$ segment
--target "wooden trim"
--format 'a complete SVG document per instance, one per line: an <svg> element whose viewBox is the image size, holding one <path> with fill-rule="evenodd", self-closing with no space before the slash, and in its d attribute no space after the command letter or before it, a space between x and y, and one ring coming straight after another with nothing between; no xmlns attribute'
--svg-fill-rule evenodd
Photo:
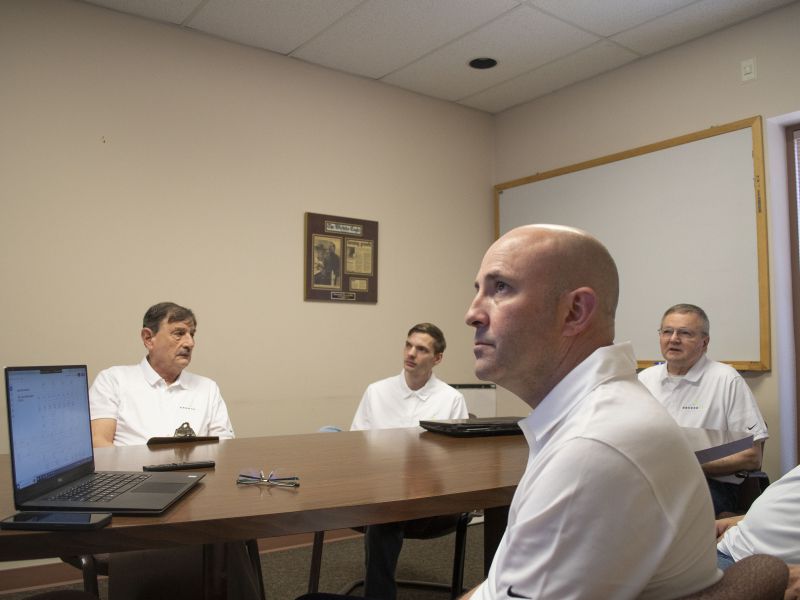
<svg viewBox="0 0 800 600"><path fill-rule="evenodd" d="M758 115L752 122L754 178L754 188L756 208L757 243L760 317L759 325L761 334L760 339L760 363L743 363L743 367L735 366L739 363L731 363L737 370L760 371L768 371L771 367L771 324L768 246L766 191L764 171L763 140L762 118Z"/></svg>
<svg viewBox="0 0 800 600"><path fill-rule="evenodd" d="M798 202L797 191L794 183L800 178L795 157L794 133L800 130L800 123L785 128L787 171L787 180L789 208L791 261L791 284L792 288L795 356L795 389L800 391L800 359L797 354L800 349L800 236L798 230ZM800 431L800 399L796 398L796 431ZM800 436L797 440L797 453L800 457Z"/></svg>
<svg viewBox="0 0 800 600"><path fill-rule="evenodd" d="M760 130L761 117L757 116L722 125L710 127L709 129L684 135L601 157L536 174L495 185L495 191L501 191L534 182L567 174L578 171L627 159L649 153L719 135L754 126L754 122L758 122Z"/></svg>

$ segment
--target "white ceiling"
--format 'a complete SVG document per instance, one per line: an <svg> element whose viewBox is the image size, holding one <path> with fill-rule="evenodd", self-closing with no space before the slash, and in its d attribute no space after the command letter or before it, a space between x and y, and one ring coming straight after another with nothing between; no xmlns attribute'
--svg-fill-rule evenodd
<svg viewBox="0 0 800 600"><path fill-rule="evenodd" d="M364 77L492 113L496 113L646 56L759 15L797 0L286 0L86 0L90 3L256 47L340 71ZM492 57L499 62L495 68L481 71L470 68L467 63L476 57ZM748 57L732 57L733 62Z"/></svg>

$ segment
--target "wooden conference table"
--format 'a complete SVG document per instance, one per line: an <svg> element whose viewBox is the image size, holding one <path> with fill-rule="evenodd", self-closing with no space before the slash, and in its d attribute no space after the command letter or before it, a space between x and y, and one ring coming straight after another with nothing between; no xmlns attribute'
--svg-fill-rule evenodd
<svg viewBox="0 0 800 600"><path fill-rule="evenodd" d="M139 470L146 464L202 460L216 460L216 468L208 471L199 485L161 516L115 516L110 526L92 532L52 532L0 531L0 561L226 542L344 528L480 509L485 511L485 566L489 565L506 523L507 509L527 461L528 447L522 435L474 438L455 438L411 428L375 431L307 434L226 440L215 443L184 444L149 448L145 446L103 448L95 450L97 470ZM687 437L702 463L715 451L714 459L751 446L752 435L686 430ZM248 467L299 476L301 485L297 489L236 485L237 473ZM0 517L14 513L8 455L0 456Z"/></svg>
<svg viewBox="0 0 800 600"><path fill-rule="evenodd" d="M455 438L411 428L376 431L308 434L225 440L215 443L182 444L165 447L130 446L96 449L95 458L97 470L139 470L146 464L202 460L216 460L216 468L208 471L198 486L161 516L115 516L107 528L89 532L0 532L0 561L226 542L344 528L375 523L396 521L485 508L489 543L497 544L505 526L505 508L509 505L527 460L527 445L520 435L465 439ZM237 473L248 467L300 477L299 489L236 485ZM14 513L9 457L0 455L0 517ZM495 519L493 508L500 511Z"/></svg>

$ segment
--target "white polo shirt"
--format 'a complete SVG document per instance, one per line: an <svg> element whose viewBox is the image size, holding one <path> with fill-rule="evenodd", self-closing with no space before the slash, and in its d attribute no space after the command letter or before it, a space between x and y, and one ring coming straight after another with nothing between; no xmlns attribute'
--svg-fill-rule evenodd
<svg viewBox="0 0 800 600"><path fill-rule="evenodd" d="M411 391L406 382L403 371L398 375L370 384L366 389L351 425L350 430L360 430L394 428L418 426L420 420L458 419L469 417L464 397L459 391L443 382L433 374L422 388Z"/></svg>
<svg viewBox="0 0 800 600"><path fill-rule="evenodd" d="M138 365L116 366L100 371L89 391L91 419L111 418L117 420L114 445L144 445L150 437L170 437L182 423L188 422L198 436L216 435L222 438L233 438L234 433L225 404L217 384L211 379L190 373L184 370L176 381L169 385L153 370L145 357Z"/></svg>
<svg viewBox="0 0 800 600"><path fill-rule="evenodd" d="M669 412L680 426L752 433L755 441L768 438L767 428L754 397L741 375L729 365L711 360L704 354L683 377L670 377L665 362L641 371L638 378ZM733 475L713 477L720 481L739 484L744 480Z"/></svg>
<svg viewBox="0 0 800 600"><path fill-rule="evenodd" d="M798 507L800 507L800 466L797 466L777 481L773 483L754 501L744 518L736 525L727 529L718 544L718 549L737 561L754 554L768 554L779 558L790 564L800 564L800 520L798 516Z"/></svg>
<svg viewBox="0 0 800 600"><path fill-rule="evenodd" d="M599 349L569 373L520 424L530 447L528 464L511 503L508 524L486 580L476 589L474 600L522 597L540 599L591 599L676 598L710 586L722 576L716 568L714 514L705 479L693 453L676 423L636 379L634 354L630 342Z"/></svg>

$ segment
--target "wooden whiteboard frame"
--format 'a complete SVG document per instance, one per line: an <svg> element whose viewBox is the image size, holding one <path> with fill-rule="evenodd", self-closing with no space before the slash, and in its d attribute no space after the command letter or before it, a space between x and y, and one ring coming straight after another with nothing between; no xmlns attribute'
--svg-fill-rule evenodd
<svg viewBox="0 0 800 600"><path fill-rule="evenodd" d="M495 236L500 237L501 199L503 191L549 179L671 148L745 129L751 129L752 145L753 179L756 232L758 298L758 321L759 331L758 348L759 356L757 360L723 360L738 370L747 371L768 371L771 367L771 341L766 202L764 171L762 118L757 116L636 148L499 184L494 187ZM656 360L641 360L637 362L640 368L651 366ZM736 326L728 323L719 323L719 327Z"/></svg>

